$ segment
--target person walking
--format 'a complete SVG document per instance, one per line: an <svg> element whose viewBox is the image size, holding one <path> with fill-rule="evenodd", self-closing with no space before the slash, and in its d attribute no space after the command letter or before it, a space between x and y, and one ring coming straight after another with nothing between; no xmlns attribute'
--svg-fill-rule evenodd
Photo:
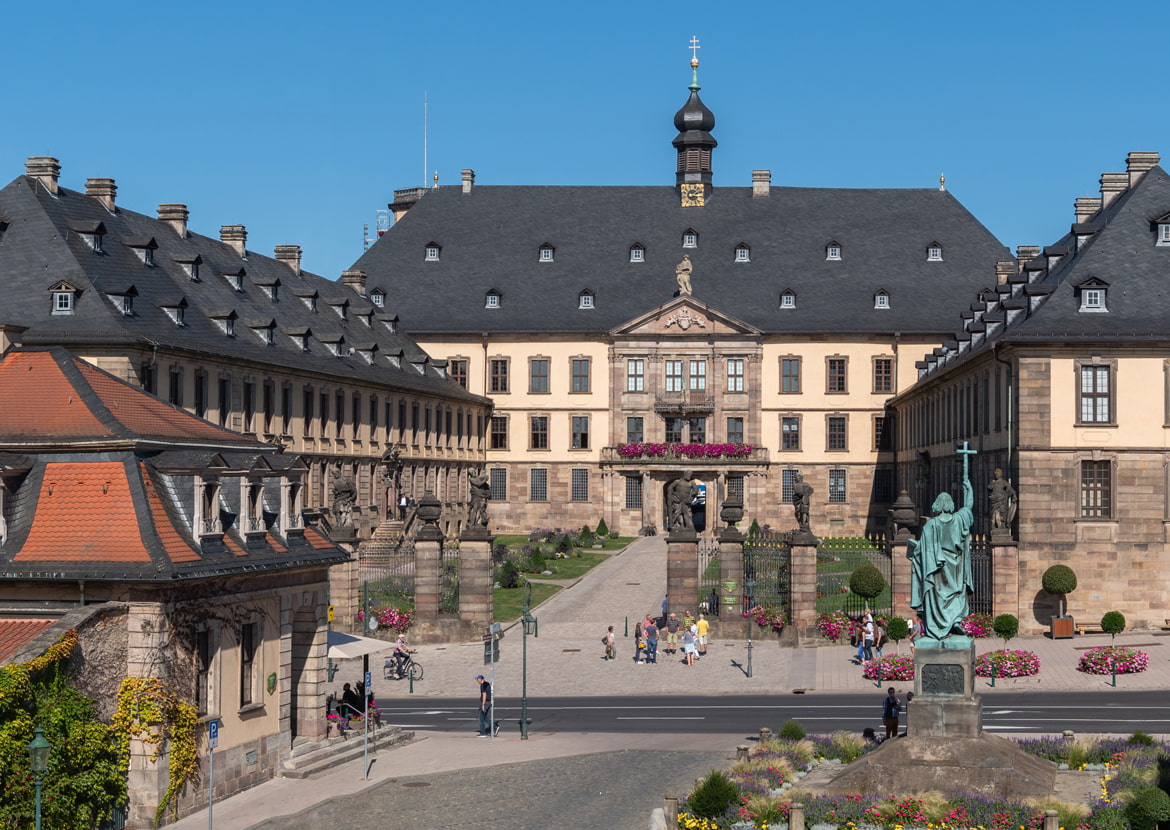
<svg viewBox="0 0 1170 830"><path fill-rule="evenodd" d="M689 626L683 633L683 641L684 663L688 666L693 666L695 657L695 647L694 634Z"/></svg>
<svg viewBox="0 0 1170 830"><path fill-rule="evenodd" d="M677 653L679 622L676 615L671 613L666 621L666 644L665 653L673 654Z"/></svg>
<svg viewBox="0 0 1170 830"><path fill-rule="evenodd" d="M875 634L874 645L876 657L883 658L883 648L887 641L887 634L884 626L879 622L875 624Z"/></svg>
<svg viewBox="0 0 1170 830"><path fill-rule="evenodd" d="M897 737L899 725L899 714L903 708L896 695L895 688L891 686L887 691L887 696L883 701L883 709L882 718L885 729L885 739Z"/></svg>
<svg viewBox="0 0 1170 830"><path fill-rule="evenodd" d="M647 644L646 659L648 663L657 664L657 653L659 641L659 629L652 618L645 627L644 632Z"/></svg>
<svg viewBox="0 0 1170 830"><path fill-rule="evenodd" d="M483 675L479 675L475 678L479 686L479 711L478 715L479 733L478 737L491 737L493 732L498 733L499 726L493 727L492 717L493 713L492 687L490 682L485 679Z"/></svg>
<svg viewBox="0 0 1170 830"><path fill-rule="evenodd" d="M610 625L605 635L603 635L602 641L605 647L603 660L613 660L616 655L615 642L616 636L614 630L614 626Z"/></svg>
<svg viewBox="0 0 1170 830"><path fill-rule="evenodd" d="M696 628L696 639L699 657L705 656L707 652L707 648L709 629L709 623L706 619L704 614L700 613L695 624Z"/></svg>

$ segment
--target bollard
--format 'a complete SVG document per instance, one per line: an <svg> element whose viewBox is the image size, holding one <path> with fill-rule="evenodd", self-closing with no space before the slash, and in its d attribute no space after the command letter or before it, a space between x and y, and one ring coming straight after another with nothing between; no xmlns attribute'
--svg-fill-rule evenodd
<svg viewBox="0 0 1170 830"><path fill-rule="evenodd" d="M765 727L759 729L759 742L762 743L770 739L772 734L770 728Z"/></svg>
<svg viewBox="0 0 1170 830"><path fill-rule="evenodd" d="M667 830L678 830L678 808L679 796L675 793L667 792L664 797L664 810Z"/></svg>
<svg viewBox="0 0 1170 830"><path fill-rule="evenodd" d="M624 637L629 638L628 616L626 616L625 620Z"/></svg>
<svg viewBox="0 0 1170 830"><path fill-rule="evenodd" d="M1050 809L1044 811L1043 830L1059 830L1059 821L1057 811Z"/></svg>
<svg viewBox="0 0 1170 830"><path fill-rule="evenodd" d="M790 806L788 827L789 825L789 830L805 830L805 824L804 805L800 803L792 803Z"/></svg>
<svg viewBox="0 0 1170 830"><path fill-rule="evenodd" d="M736 750L736 761L746 761L749 757L749 745L737 745Z"/></svg>
<svg viewBox="0 0 1170 830"><path fill-rule="evenodd" d="M1062 737L1070 740L1074 738L1074 734L1073 730L1064 730L1062 733Z"/></svg>

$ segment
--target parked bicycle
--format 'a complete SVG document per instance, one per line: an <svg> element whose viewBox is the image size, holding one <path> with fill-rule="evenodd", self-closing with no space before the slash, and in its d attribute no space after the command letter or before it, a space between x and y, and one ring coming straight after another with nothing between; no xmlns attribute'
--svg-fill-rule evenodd
<svg viewBox="0 0 1170 830"><path fill-rule="evenodd" d="M411 656L405 661L402 674L398 672L397 663L396 659L390 658L385 660L383 675L384 679L391 680L397 680L404 679L408 677L412 680L419 681L423 678L423 666Z"/></svg>

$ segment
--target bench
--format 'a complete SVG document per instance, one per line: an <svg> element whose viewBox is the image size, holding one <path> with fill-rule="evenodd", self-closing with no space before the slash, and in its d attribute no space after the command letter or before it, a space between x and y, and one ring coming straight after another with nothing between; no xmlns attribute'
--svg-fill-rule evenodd
<svg viewBox="0 0 1170 830"><path fill-rule="evenodd" d="M1105 633L1099 624L1076 624L1075 627L1077 635L1083 635L1087 633Z"/></svg>

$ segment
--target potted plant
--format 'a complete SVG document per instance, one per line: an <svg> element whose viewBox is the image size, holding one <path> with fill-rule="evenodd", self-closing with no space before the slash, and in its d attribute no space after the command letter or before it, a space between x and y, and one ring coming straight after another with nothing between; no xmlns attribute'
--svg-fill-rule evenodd
<svg viewBox="0 0 1170 830"><path fill-rule="evenodd" d="M1076 589L1077 585L1077 579L1074 571L1066 565L1059 564L1049 567L1044 573L1042 579L1042 585L1045 591L1059 597L1059 615L1050 619L1050 633L1053 639L1062 638L1072 638L1074 634L1074 622L1073 617L1065 614L1064 596Z"/></svg>

